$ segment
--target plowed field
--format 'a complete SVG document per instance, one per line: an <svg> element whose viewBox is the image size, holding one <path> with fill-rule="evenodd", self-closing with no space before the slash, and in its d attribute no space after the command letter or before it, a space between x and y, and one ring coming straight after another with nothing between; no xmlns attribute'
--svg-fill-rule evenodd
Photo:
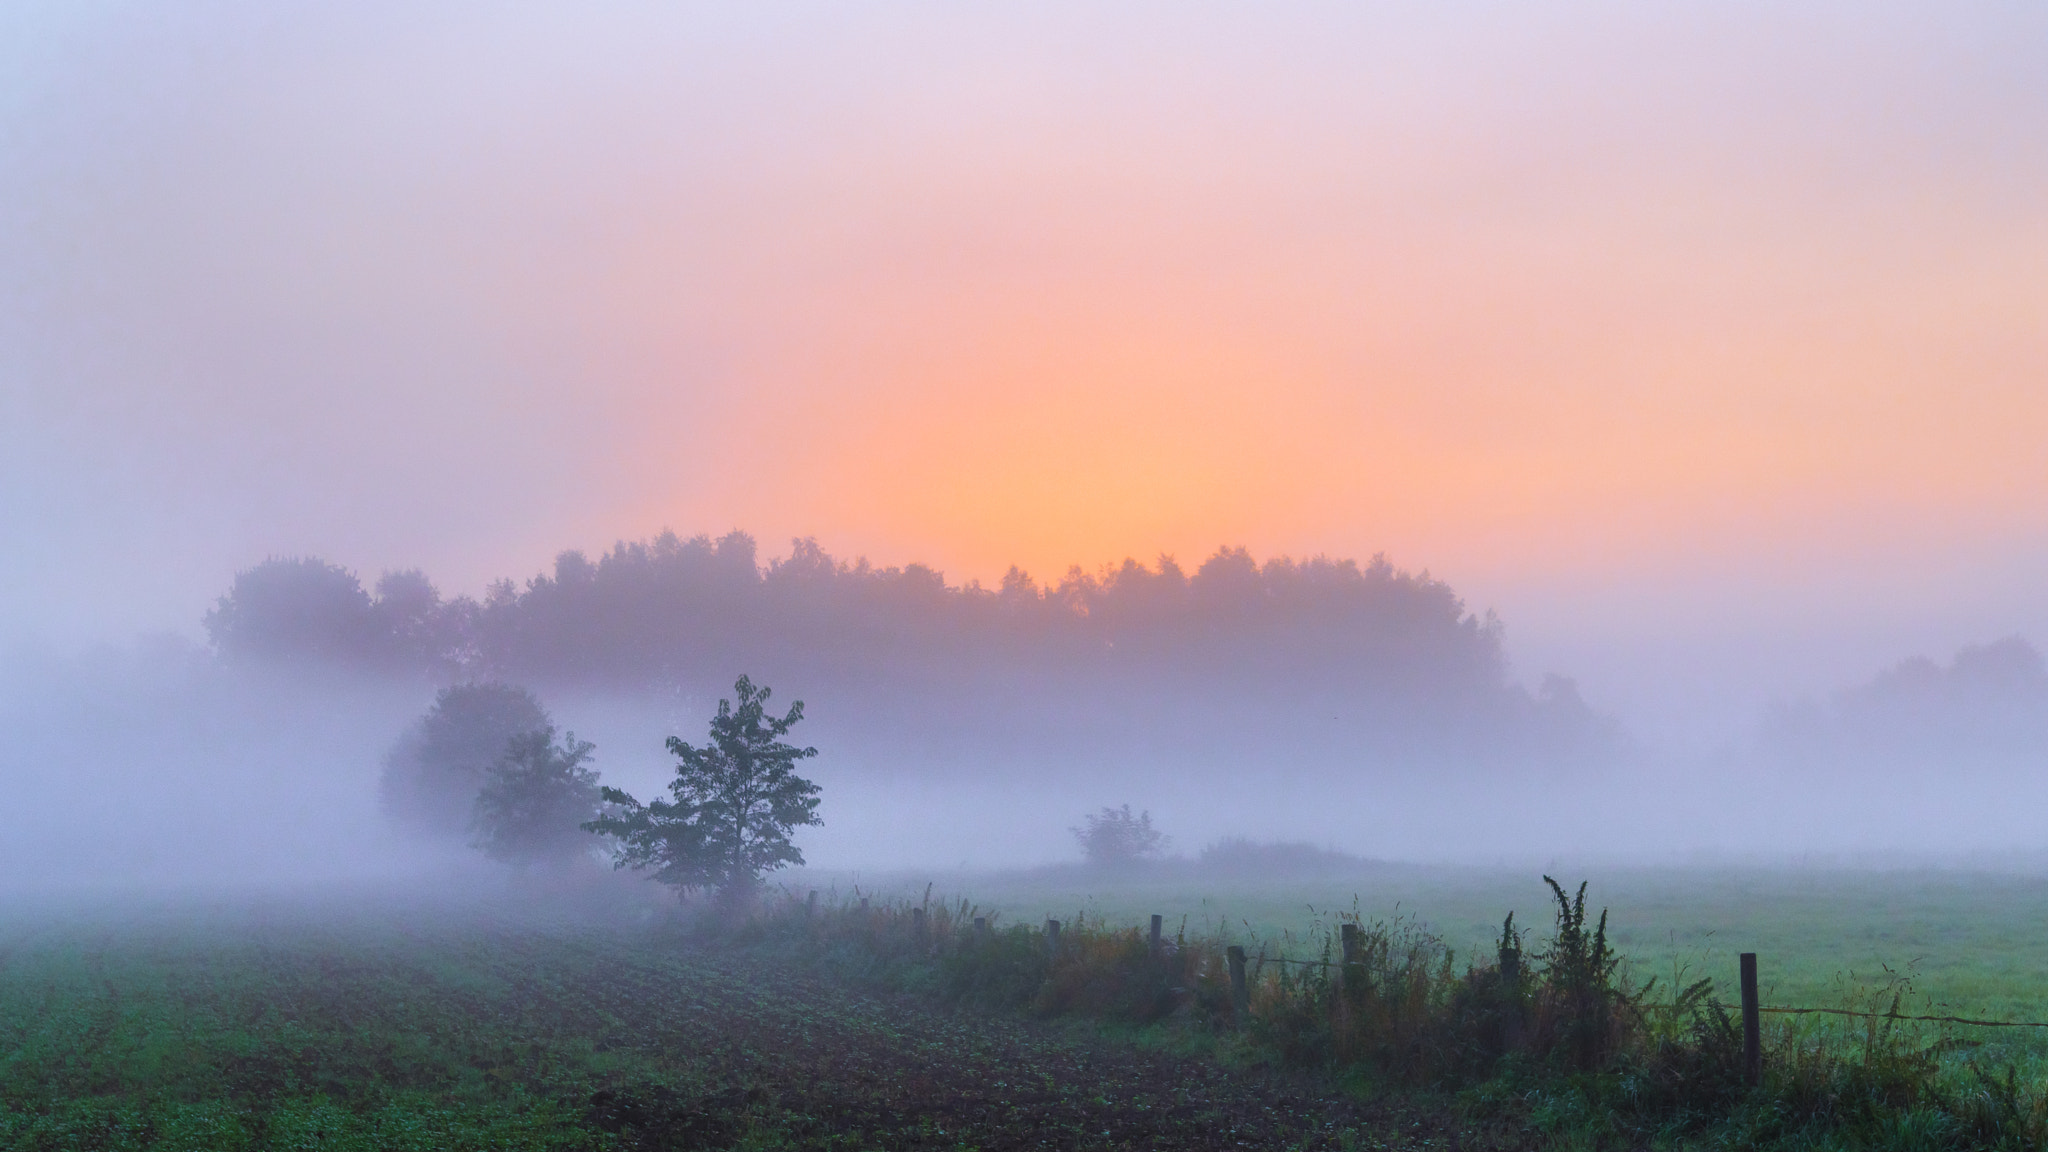
<svg viewBox="0 0 2048 1152"><path fill-rule="evenodd" d="M1345 1097L1324 1081L1253 1069L1060 1025L952 1011L916 997L877 996L811 976L797 963L697 944L671 931L526 926L420 913L319 918L240 911L135 924L52 922L14 925L0 970L0 1144L26 1148L523 1148L1170 1149L1515 1146L1514 1134L1456 1131L1435 1114Z"/></svg>

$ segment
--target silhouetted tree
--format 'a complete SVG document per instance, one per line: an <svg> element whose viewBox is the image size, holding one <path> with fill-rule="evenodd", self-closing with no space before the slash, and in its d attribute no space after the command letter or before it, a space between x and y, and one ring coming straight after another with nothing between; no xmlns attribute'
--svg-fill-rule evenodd
<svg viewBox="0 0 2048 1152"><path fill-rule="evenodd" d="M445 604L431 581L417 569L387 572L378 580L375 598L365 591L354 572L314 557L271 559L238 574L230 590L205 617L204 624L217 651L226 658L291 662L303 666L348 666L440 672L459 671L473 660L471 631L475 605L467 599Z"/></svg>
<svg viewBox="0 0 2048 1152"><path fill-rule="evenodd" d="M375 655L382 646L370 599L353 572L314 557L272 558L237 574L230 590L205 617L204 625L215 648L229 658L291 659L331 663L353 663Z"/></svg>
<svg viewBox="0 0 2048 1152"><path fill-rule="evenodd" d="M487 770L473 806L471 844L496 861L515 865L566 864L589 851L591 843L583 825L600 813L599 774L586 767L595 745L569 734L558 744L552 727L512 735L506 752Z"/></svg>
<svg viewBox="0 0 2048 1152"><path fill-rule="evenodd" d="M385 572L378 581L370 615L380 653L391 663L416 668L435 668L450 660L451 639L446 633L445 607L434 584L418 569Z"/></svg>
<svg viewBox="0 0 2048 1152"><path fill-rule="evenodd" d="M652 878L684 892L710 888L735 901L752 891L764 872L803 862L803 855L790 841L795 828L817 824L818 785L795 774L796 762L818 755L816 748L799 748L781 740L804 715L799 700L779 720L764 710L772 692L741 675L735 686L737 705L722 698L710 726L710 742L701 748L671 736L666 747L679 759L669 801L654 800L644 805L622 790L606 787L600 795L615 810L584 825L587 830L616 838L615 867L652 871Z"/></svg>
<svg viewBox="0 0 2048 1152"><path fill-rule="evenodd" d="M1104 807L1099 813L1085 816L1083 825L1070 830L1079 842L1089 865L1104 868L1128 868L1162 855L1171 840L1153 827L1149 810L1134 817L1129 804L1116 808Z"/></svg>
<svg viewBox="0 0 2048 1152"><path fill-rule="evenodd" d="M428 837L459 841L469 830L476 800L489 771L507 754L515 735L552 731L552 722L537 700L525 689L502 683L461 684L441 690L429 711L405 734L387 755L379 789L386 815L406 829Z"/></svg>
<svg viewBox="0 0 2048 1152"><path fill-rule="evenodd" d="M2048 662L2023 638L2011 637L1990 643L1962 647L1947 666L1917 655L1825 700L1778 705L1760 733L1760 750L1801 773L1830 768L1868 773L1875 765L1915 762L1947 774L1965 763L2033 774L2048 743Z"/></svg>
<svg viewBox="0 0 2048 1152"><path fill-rule="evenodd" d="M985 761L992 740L1009 768L1082 762L1075 749L1192 765L1277 752L1382 775L1422 762L1468 771L1587 763L1620 751L1619 732L1558 681L1533 692L1510 680L1499 621L1470 611L1446 583L1375 557L1363 562L1328 557L1255 559L1244 547L1225 547L1189 568L1164 555L1151 566L1132 560L1043 583L1012 567L996 588L950 583L933 568L836 559L806 538L764 569L754 539L742 532L686 538L667 532L597 554L562 551L547 574L493 583L483 600L442 600L419 572L387 573L369 607L351 575L316 562L281 561L243 575L209 621L222 652L269 651L322 660L362 660L366 651L425 672L633 693L712 694L723 669L742 665L827 686L862 723L887 732L904 765Z"/></svg>

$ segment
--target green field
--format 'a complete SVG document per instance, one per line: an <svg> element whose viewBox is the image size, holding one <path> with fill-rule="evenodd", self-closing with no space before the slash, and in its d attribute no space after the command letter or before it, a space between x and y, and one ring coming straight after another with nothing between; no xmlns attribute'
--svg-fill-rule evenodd
<svg viewBox="0 0 2048 1152"><path fill-rule="evenodd" d="M691 937L654 889L614 877L583 892L439 896L374 893L17 905L0 922L0 1148L854 1148L1439 1146L1456 1129L1463 1147L1516 1147L1533 1138L1510 1107L1510 1131L1424 1096L1345 1096L1334 1082L1242 1065L1187 1036L947 1009L914 990L892 994L832 977L862 960ZM1763 955L1767 1004L1840 1004L1845 974L1881 979L1887 965L1916 979L1915 1009L2048 1020L2048 880L2029 876L1933 871L1612 870L1595 877L1591 895L1645 977L1680 963L1732 985L1736 951ZM1541 879L1503 871L1383 867L1352 877L1222 885L1183 873L1093 883L1075 873L859 878L870 897L964 894L1010 923L1074 916L1133 926L1158 911L1172 932L1221 933L1302 956L1336 909L1421 921L1467 955L1482 954L1508 908L1541 940L1550 925ZM2046 1053L2034 1032L1977 1030L1989 1043L1957 1058L2017 1063L2034 1084ZM786 875L787 887L855 897L853 876Z"/></svg>
<svg viewBox="0 0 2048 1152"><path fill-rule="evenodd" d="M1733 990L1738 952L1758 952L1765 1003L1789 1007L1839 1004L1846 979L1867 987L1887 981L1887 970L1912 977L1913 1010L2005 1020L2048 1021L2048 876L1954 870L1728 869L1553 869L1560 882L1590 880L1589 903L1610 910L1610 931L1640 977L1668 977L1676 964ZM1221 931L1279 949L1306 951L1335 911L1359 910L1367 919L1411 917L1468 957L1491 946L1508 911L1539 940L1551 923L1551 898L1538 870L1383 866L1352 876L1236 883L1161 869L1153 876L1104 881L1071 871L970 875L812 873L787 876L787 886L914 896L930 881L937 891L968 896L1013 922L1086 915L1134 925L1161 913L1171 933L1184 923L1190 933Z"/></svg>
<svg viewBox="0 0 2048 1152"><path fill-rule="evenodd" d="M16 911L0 932L0 1147L27 1149L381 1149L817 1148L826 1149L1351 1147L1367 1129L1411 1148L1439 1138L1441 1118L1338 1096L1329 1086L1110 1038L1097 1029L942 1010L925 998L864 993L762 951L707 946L670 924L540 914L509 901L462 905L385 896L366 900L104 903L90 910Z"/></svg>

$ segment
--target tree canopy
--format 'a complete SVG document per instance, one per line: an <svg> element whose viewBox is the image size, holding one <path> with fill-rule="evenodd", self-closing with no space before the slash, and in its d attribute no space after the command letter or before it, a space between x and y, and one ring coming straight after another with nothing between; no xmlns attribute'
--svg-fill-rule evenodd
<svg viewBox="0 0 2048 1152"><path fill-rule="evenodd" d="M502 579L480 600L444 597L417 571L386 573L371 598L348 572L314 561L271 561L242 575L209 620L220 652L421 671L458 680L499 679L570 691L714 698L734 666L831 694L834 724L855 724L887 737L896 770L990 761L989 750L1040 771L1117 756L1180 764L1249 754L1282 730L1293 754L1358 765L1564 763L1605 755L1617 745L1613 729L1561 678L1526 689L1510 679L1498 620L1471 612L1448 584L1385 560L1254 558L1245 548L1223 547L1191 569L1164 555L1149 565L1132 560L1044 583L1013 567L995 586L951 582L924 564L884 567L832 557L808 538L766 563L747 534L623 541L595 559L571 550L524 584Z"/></svg>
<svg viewBox="0 0 2048 1152"><path fill-rule="evenodd" d="M736 703L721 699L710 725L710 742L700 747L670 736L666 746L678 759L669 802L657 799L645 804L617 788L603 788L602 798L615 809L584 825L587 829L616 839L615 866L650 871L653 879L685 892L709 888L735 898L753 889L763 873L804 861L790 837L796 828L818 824L819 786L795 774L797 762L818 755L816 748L794 746L781 740L803 717L803 703L798 701L779 719L765 710L772 691L742 675L735 684Z"/></svg>
<svg viewBox="0 0 2048 1152"><path fill-rule="evenodd" d="M586 767L595 746L570 734L558 742L552 727L512 735L505 753L487 770L473 805L471 844L496 861L523 866L539 864L564 865L589 852L591 843L583 825L598 815L600 806L599 774Z"/></svg>
<svg viewBox="0 0 2048 1152"><path fill-rule="evenodd" d="M1342 654L1353 676L1382 682L1485 682L1502 672L1499 625L1469 614L1451 588L1426 574L1406 574L1378 556L1366 564L1324 557L1257 561L1243 548L1222 548L1190 573L1170 556L1150 566L1129 559L1091 574L1077 567L1046 586L1013 566L994 590L973 581L954 586L924 564L882 568L832 558L810 539L795 540L788 556L761 566L753 538L737 531L717 540L665 533L651 541L619 544L595 562L572 550L558 556L552 574L494 584L481 603L462 597L446 601L417 569L384 574L372 599L352 572L313 558L270 560L241 574L206 620L213 643L226 655L290 656L315 661L396 661L530 683L645 684L651 679L700 678L706 665L749 657L808 658L829 668L908 656L939 663L990 657L1036 665L1115 660L1176 662L1187 654L1227 656L1259 665Z"/></svg>
<svg viewBox="0 0 2048 1152"><path fill-rule="evenodd" d="M202 621L217 653L237 661L316 663L330 666L456 672L483 667L473 651L475 602L465 599L445 603L429 578L417 568L387 572L378 580L373 598L353 571L314 557L271 558L237 574L230 589Z"/></svg>
<svg viewBox="0 0 2048 1152"><path fill-rule="evenodd" d="M270 658L308 657L329 662L351 662L373 655L385 627L374 617L372 601L352 571L313 557L273 558L237 575L231 588L203 620L211 640L223 653L239 657Z"/></svg>
<svg viewBox="0 0 2048 1152"><path fill-rule="evenodd" d="M1923 656L1912 657L1863 682L1821 699L1777 704L1760 731L1760 751L1795 771L1810 772L1832 766L1860 772L1905 761L1940 766L1945 773L1969 764L2037 775L2043 746L2048 746L2048 661L2025 639L2010 637L1989 644L1963 646L1946 665Z"/></svg>
<svg viewBox="0 0 2048 1152"><path fill-rule="evenodd" d="M456 841L469 832L476 799L491 769L506 755L513 738L523 734L554 731L551 719L530 691L509 684L490 682L453 685L438 692L433 704L386 755L379 797L386 815L402 828L425 837Z"/></svg>

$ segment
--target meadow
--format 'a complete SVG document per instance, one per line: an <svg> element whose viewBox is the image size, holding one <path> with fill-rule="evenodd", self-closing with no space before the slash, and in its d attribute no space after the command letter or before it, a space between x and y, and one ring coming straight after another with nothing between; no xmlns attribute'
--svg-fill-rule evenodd
<svg viewBox="0 0 2048 1152"><path fill-rule="evenodd" d="M1115 924L1143 924L1151 913L1164 915L1168 932L1181 928L1305 954L1342 913L1356 911L1366 920L1407 920L1441 937L1460 958L1485 958L1510 911L1525 930L1546 931L1552 910L1544 872L1571 886L1589 879L1589 903L1609 911L1610 936L1638 978L1712 977L1732 995L1739 952L1758 952L1764 1003L1788 1006L1836 1005L1849 987L1892 984L1894 974L1911 980L1910 1010L1990 1019L2048 1021L2048 874L1959 868L1737 867L1658 868L1559 864L1521 868L1388 865L1341 874L1246 879L1168 866L1125 876L1100 876L1073 867L987 874L862 874L818 871L784 878L784 887L915 897L930 882L941 892L965 894L1009 922L1032 924L1082 913ZM2030 1034L2005 1032L1999 1039L2018 1042Z"/></svg>
<svg viewBox="0 0 2048 1152"><path fill-rule="evenodd" d="M924 997L880 995L806 971L781 949L717 947L601 885L582 896L438 901L398 893L97 903L90 907L14 909L0 928L0 1146L12 1149L468 1149L1352 1147L1363 1129L1396 1134L1393 1146L1423 1146L1440 1133L1441 1118L1341 1096L1328 1084L1279 1071L1229 1070L1216 1061L1078 1028L944 1009Z"/></svg>
<svg viewBox="0 0 2048 1152"><path fill-rule="evenodd" d="M1912 1026L1878 1037L1839 1019L1770 1020L1773 1088L1749 1104L1677 1016L1635 1025L1638 1071L1593 1078L1501 1055L1488 1022L1499 919L1512 908L1536 957L1554 925L1541 879L1506 870L1376 866L1356 874L1233 880L1168 868L1110 879L1063 869L971 877L788 875L760 919L707 932L645 883L607 876L578 886L441 894L377 891L17 903L0 920L0 1146L11 1148L810 1148L1901 1147L2034 1146L2042 1127L2042 1045L2030 1031ZM1765 956L1766 1003L1872 1005L1867 989L1916 981L1905 1008L2042 1019L2048 879L1959 870L1609 870L1593 878L1590 907L1606 907L1631 978L1714 975L1731 992L1735 951ZM1409 997L1364 1003L1309 969L1263 970L1248 1023L1238 1020L1219 966L1222 941L1313 959L1344 919L1390 923L1371 983ZM1153 911L1167 917L1168 956L1146 952L1141 925ZM1983 1068L2016 1070L2009 1100L1980 1085ZM1068 924L1055 961L1037 928L1050 913ZM1434 933L1455 953L1411 949Z"/></svg>

